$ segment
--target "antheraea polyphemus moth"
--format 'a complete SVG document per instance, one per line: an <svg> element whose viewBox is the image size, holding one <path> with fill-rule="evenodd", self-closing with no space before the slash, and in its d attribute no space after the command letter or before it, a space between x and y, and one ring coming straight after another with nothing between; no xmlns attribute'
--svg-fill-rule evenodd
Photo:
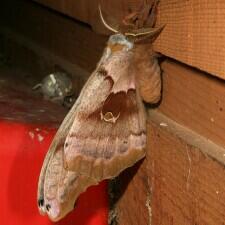
<svg viewBox="0 0 225 225"><path fill-rule="evenodd" d="M134 23L128 21L132 18L128 18L123 24L127 25L128 29L121 28L120 32L116 30L106 23L100 9L100 15L104 25L116 34L111 35L101 58L96 68L84 86L76 102L62 123L52 143L44 161L39 179L38 190L38 206L41 214L47 214L51 220L56 221L62 218L69 212L73 210L75 202L79 195L86 190L89 186L98 184L101 180L113 178L145 156L146 136L146 118L145 109L142 101L141 96L148 102L155 102L159 100L161 84L160 81L160 69L151 49L152 42L161 31L163 27L156 28L152 28L156 4L155 2L148 10L150 10L150 20L146 24L151 24L150 28L146 28L136 29ZM132 17L138 17L138 14L133 14Z"/></svg>

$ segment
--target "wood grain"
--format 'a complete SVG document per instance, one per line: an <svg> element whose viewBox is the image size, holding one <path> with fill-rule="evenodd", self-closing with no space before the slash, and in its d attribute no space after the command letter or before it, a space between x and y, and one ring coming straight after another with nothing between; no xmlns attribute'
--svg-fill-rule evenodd
<svg viewBox="0 0 225 225"><path fill-rule="evenodd" d="M148 180L148 176L146 168L147 164L145 159L144 163L142 159L142 161L138 163L133 167L128 169L121 174L119 178L120 182L120 188L122 192L121 196L116 206L117 218L120 225L146 225L149 223L149 219L148 208L146 207L146 203L148 200L149 195L148 194L149 187Z"/></svg>
<svg viewBox="0 0 225 225"><path fill-rule="evenodd" d="M53 11L51 11L33 2L24 0L16 1L9 0L2 3L0 10L0 21L1 29L6 28L16 34L22 35L24 37L31 40L36 44L57 56L59 56L70 63L75 64L85 69L90 72L94 70L107 40L107 36L103 36L95 33L91 30L89 26L82 24Z"/></svg>
<svg viewBox="0 0 225 225"><path fill-rule="evenodd" d="M179 224L191 225L195 224L202 225L223 225L225 216L225 206L224 202L225 194L225 173L224 166L213 160L202 152L173 135L152 123L150 126L151 132L149 137L151 141L149 146L148 157L151 159L148 172L151 178L152 196L152 225L181 225Z"/></svg>
<svg viewBox="0 0 225 225"><path fill-rule="evenodd" d="M200 69L219 77L225 79L225 60L224 62L225 54L225 28L224 24L225 16L225 2L222 0L191 0L187 1L167 0L160 0L160 7L158 17L158 24L166 24L166 28L156 43L155 49L165 55L178 60L182 62Z"/></svg>
<svg viewBox="0 0 225 225"><path fill-rule="evenodd" d="M223 80L217 79L199 71L191 69L191 68L171 60L168 60L162 63L163 77L163 95L161 104L159 110L167 116L180 124L186 126L216 143L224 147L225 147L225 83Z"/></svg>
<svg viewBox="0 0 225 225"><path fill-rule="evenodd" d="M155 123L162 127L167 131L178 137L183 140L189 144L193 147L200 150L205 154L206 154L220 163L224 164L225 166L225 148L213 142L207 138L184 126L176 122L163 114L158 111L160 110L152 110L152 109L148 111L148 118Z"/></svg>
<svg viewBox="0 0 225 225"><path fill-rule="evenodd" d="M179 225L183 224L188 225L224 225L225 209L224 199L225 197L225 170L223 165L214 160L208 155L201 150L205 150L195 147L191 142L198 137L192 133L192 138L187 138L189 130L185 128L181 131L177 132L169 126L167 127L163 126L154 118L149 117L148 132L149 130L147 154L146 158L137 172L128 185L118 203L117 207L119 214L119 224L124 225L136 224L143 225ZM219 146L212 145L215 152L218 151ZM120 181L126 183L122 176ZM203 138L205 143L209 141ZM129 170L125 172L129 174ZM206 145L206 148L210 147Z"/></svg>
<svg viewBox="0 0 225 225"><path fill-rule="evenodd" d="M105 1L99 0L81 0L77 1L69 0L66 1L62 0L57 1L51 0L34 0L37 2L70 16L86 23L90 24L94 30L100 33L109 34L108 30L103 25L99 16L98 4L100 3L101 7L105 13L109 16L107 17L110 21L110 17L113 16L113 18L119 21L125 16L131 12L138 10L142 7L145 0L103 0ZM154 0L147 0L147 2L151 2Z"/></svg>
<svg viewBox="0 0 225 225"><path fill-rule="evenodd" d="M224 24L225 16L225 2L222 0L192 0L188 1L166 0L161 0L158 12L158 24L166 24L166 26L160 37L157 41L155 46L155 50L165 55L212 74L213 75L225 79L225 28ZM91 24L96 31L103 33L107 33L99 19L97 7L98 1L85 0L75 1L66 1L62 0L58 1L50 0L35 0L41 3L82 21ZM130 0L116 1L108 0L101 3L108 15L120 19L125 15L129 14L130 11L134 11L140 8L143 4L143 0Z"/></svg>

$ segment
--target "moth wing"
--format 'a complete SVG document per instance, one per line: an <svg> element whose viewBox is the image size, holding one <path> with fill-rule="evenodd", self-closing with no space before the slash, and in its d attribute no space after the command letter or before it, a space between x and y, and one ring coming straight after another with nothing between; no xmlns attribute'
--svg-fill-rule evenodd
<svg viewBox="0 0 225 225"><path fill-rule="evenodd" d="M124 169L131 166L145 155L146 135L146 118L144 106L136 89L134 74L121 74L115 83L110 76L104 76L100 82L99 77L92 82L98 82L98 84L87 89L85 95L81 96L82 102L76 109L74 120L65 142L64 151L64 164L67 169L74 171L94 179L98 182L104 179L112 178L118 175Z"/></svg>
<svg viewBox="0 0 225 225"><path fill-rule="evenodd" d="M60 219L66 215L70 211L74 208L74 204L79 194L85 191L87 187L96 184L96 181L86 176L73 171L69 171L63 166L64 154L64 144L68 133L74 121L74 112L79 104L79 98L78 100L70 111L65 118L57 132L46 155L44 160L39 178L38 187L37 200L38 198L38 207L41 214L47 214L51 220L56 221ZM89 82L92 83L92 75L86 85L90 87ZM84 88L80 95L81 98L84 93L86 88Z"/></svg>
<svg viewBox="0 0 225 225"><path fill-rule="evenodd" d="M63 121L56 134L45 157L40 174L39 178L38 187L38 201L42 201L44 194L44 189L43 191L44 185L44 180L46 172L48 165L56 150L61 151L59 150L63 149L66 137L74 121L74 117L76 117L77 108L81 108L79 109L82 110L82 106L86 107L84 106L88 105L83 102L82 105L80 103L84 96L92 98L91 92L95 90L95 86L100 86L100 85L103 81L103 77L99 74L95 72L90 77L84 86L81 92L79 97L76 102ZM41 213L41 208L40 211Z"/></svg>
<svg viewBox="0 0 225 225"><path fill-rule="evenodd" d="M47 214L52 221L57 221L64 217L68 213L74 209L75 202L79 195L86 190L86 188L92 185L96 184L96 181L86 176L80 174L74 171L70 171L65 169L63 165L63 145L53 152L49 161L45 175L43 190L44 190L44 200L42 208L42 214Z"/></svg>
<svg viewBox="0 0 225 225"><path fill-rule="evenodd" d="M72 210L77 197L88 187L97 183L103 179L114 177L127 167L131 165L144 156L145 136L145 112L140 98L135 89L134 80L134 76L121 76L116 83L109 77L107 77L103 71L95 71L87 82L75 104L64 120L55 137L46 156L40 175L38 189L38 199L39 209L42 214L47 214L51 220L57 221L63 217Z"/></svg>
<svg viewBox="0 0 225 225"><path fill-rule="evenodd" d="M44 202L46 189L45 187L47 182L46 181L46 174L49 173L48 169L52 167L52 162L54 162L56 158L55 157L58 153L55 152L62 152L63 154L63 149L66 137L72 125L73 121L73 113L74 112L70 111L65 118L62 124L58 130L53 140L45 157L41 170L38 183L37 200L38 198L38 207L41 214L45 214L46 212L46 206L45 208L46 203Z"/></svg>

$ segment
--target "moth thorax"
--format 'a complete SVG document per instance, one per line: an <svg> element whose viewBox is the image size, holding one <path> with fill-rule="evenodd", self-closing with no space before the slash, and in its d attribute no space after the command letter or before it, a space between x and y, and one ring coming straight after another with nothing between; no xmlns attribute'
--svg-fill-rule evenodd
<svg viewBox="0 0 225 225"><path fill-rule="evenodd" d="M131 41L127 40L126 36L125 36L122 34L115 34L111 36L110 37L108 41L108 46L111 50L112 52L116 51L120 51L125 50L127 51L133 48L133 43Z"/></svg>

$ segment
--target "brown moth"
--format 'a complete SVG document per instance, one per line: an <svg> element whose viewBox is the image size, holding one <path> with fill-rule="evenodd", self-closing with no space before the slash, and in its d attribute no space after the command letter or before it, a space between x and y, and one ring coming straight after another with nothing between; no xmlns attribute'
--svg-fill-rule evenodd
<svg viewBox="0 0 225 225"><path fill-rule="evenodd" d="M106 27L116 33L110 36L102 56L96 68L84 86L76 102L62 123L52 143L44 161L39 179L38 190L38 206L41 214L47 214L52 221L58 221L68 213L73 210L75 202L79 195L86 190L89 186L98 184L101 180L113 178L145 156L146 136L146 118L145 109L140 96L136 80L138 76L136 73L142 69L142 65L137 71L134 64L137 60L135 56L135 42L142 40L155 38L161 31L162 27L156 28L129 30L126 32L119 32L107 24L103 18L101 10L100 11L101 19ZM160 73L153 59L153 62L146 66L153 67L152 73ZM153 9L150 14L154 13Z"/></svg>

